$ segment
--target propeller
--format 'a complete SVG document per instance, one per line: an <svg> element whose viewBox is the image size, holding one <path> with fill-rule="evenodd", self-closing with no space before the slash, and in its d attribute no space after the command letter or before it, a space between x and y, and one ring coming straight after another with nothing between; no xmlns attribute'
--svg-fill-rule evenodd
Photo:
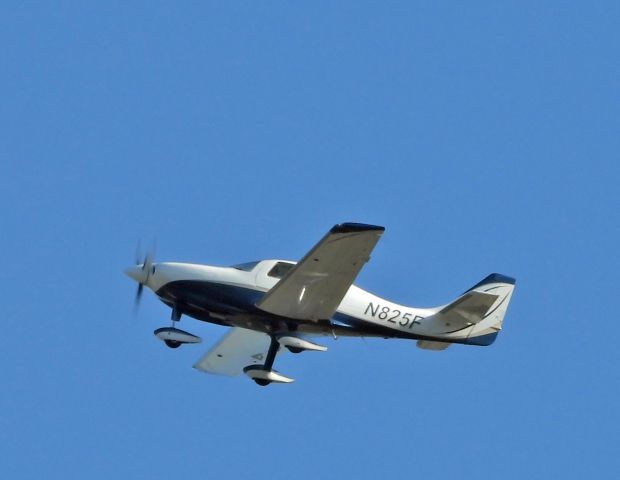
<svg viewBox="0 0 620 480"><path fill-rule="evenodd" d="M139 241L136 248L135 261L136 265L126 270L125 273L137 282L138 282L138 285L134 301L134 314L139 307L145 283L146 285L152 273L153 262L156 246L154 242L151 249L146 252L142 261L140 260L141 254L140 255L141 246Z"/></svg>

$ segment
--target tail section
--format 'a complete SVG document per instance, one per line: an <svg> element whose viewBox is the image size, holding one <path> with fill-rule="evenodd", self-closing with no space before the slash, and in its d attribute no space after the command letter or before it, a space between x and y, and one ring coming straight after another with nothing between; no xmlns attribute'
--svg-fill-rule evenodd
<svg viewBox="0 0 620 480"><path fill-rule="evenodd" d="M447 342L462 343L476 345L488 345L492 344L502 327L503 322L515 285L515 279L495 273L490 275L468 290L456 300L438 310L427 325L430 334L436 338L445 338Z"/></svg>
<svg viewBox="0 0 620 480"><path fill-rule="evenodd" d="M502 327L503 323L515 286L516 279L500 274L495 273L490 275L469 290L469 292L476 292L482 294L497 296L497 300L473 327L467 338L467 344L480 345L486 346L493 343Z"/></svg>

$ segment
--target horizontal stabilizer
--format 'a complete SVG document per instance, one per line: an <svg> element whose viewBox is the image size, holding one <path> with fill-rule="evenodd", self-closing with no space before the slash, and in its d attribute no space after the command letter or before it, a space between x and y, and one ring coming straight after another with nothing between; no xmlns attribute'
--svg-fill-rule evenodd
<svg viewBox="0 0 620 480"><path fill-rule="evenodd" d="M427 350L439 351L447 349L450 345L450 343L422 340L418 340L416 345L419 348Z"/></svg>

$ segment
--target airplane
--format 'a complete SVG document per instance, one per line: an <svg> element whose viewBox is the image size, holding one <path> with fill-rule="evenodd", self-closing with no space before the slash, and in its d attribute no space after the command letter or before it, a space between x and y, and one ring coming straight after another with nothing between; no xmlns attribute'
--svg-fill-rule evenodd
<svg viewBox="0 0 620 480"><path fill-rule="evenodd" d="M200 343L202 338L176 327L182 315L231 328L219 342L193 365L197 370L214 374L233 376L243 373L263 387L273 383L289 383L295 380L272 369L278 352L327 351L326 347L312 341L318 337L378 337L416 340L418 348L429 350L444 350L452 344L487 346L494 342L501 328L515 285L515 279L494 272L447 305L429 308L410 307L388 301L352 284L384 232L384 227L358 223L336 224L299 262L272 259L240 264L227 267L171 262L154 263L151 254L147 253L142 262L125 270L126 274L138 283L136 306L140 300L144 285L152 290L161 301L171 308L172 326L157 329L153 333L170 348Z"/></svg>

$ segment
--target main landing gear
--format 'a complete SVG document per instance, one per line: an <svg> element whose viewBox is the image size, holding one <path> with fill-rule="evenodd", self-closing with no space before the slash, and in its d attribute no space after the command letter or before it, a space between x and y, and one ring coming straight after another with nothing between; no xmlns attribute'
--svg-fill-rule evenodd
<svg viewBox="0 0 620 480"><path fill-rule="evenodd" d="M260 386L265 386L271 383L290 383L294 381L293 379L285 376L272 369L275 358L281 346L293 353L299 353L303 351L326 351L327 348L299 337L289 335L281 336L270 335L271 342L264 365L252 365L244 368L244 373L253 380Z"/></svg>
<svg viewBox="0 0 620 480"><path fill-rule="evenodd" d="M188 332L182 330L175 327L176 322L179 322L182 314L175 304L172 309L171 320L171 327L160 328L155 330L154 334L163 341L170 348L177 348L183 344L192 344L199 343L203 340L201 338Z"/></svg>
<svg viewBox="0 0 620 480"><path fill-rule="evenodd" d="M272 383L290 383L295 380L280 374L272 369L275 358L280 347L280 343L277 337L271 335L271 342L264 365L252 365L244 368L244 373L253 380L260 386L266 386Z"/></svg>

